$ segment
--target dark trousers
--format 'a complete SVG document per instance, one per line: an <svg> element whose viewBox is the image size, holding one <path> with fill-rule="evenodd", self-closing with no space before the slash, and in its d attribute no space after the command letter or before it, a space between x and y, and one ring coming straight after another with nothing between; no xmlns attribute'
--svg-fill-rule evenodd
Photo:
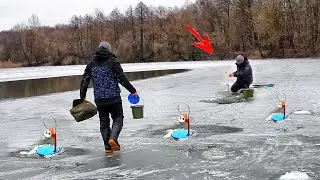
<svg viewBox="0 0 320 180"><path fill-rule="evenodd" d="M100 130L104 143L106 149L110 148L110 146L108 142L110 138L117 140L122 129L123 125L123 118L124 118L123 114L122 101L118 101L116 102L111 104L103 105L98 105L97 108L99 113L100 123ZM109 116L110 114L113 121L112 125L112 129L110 131L110 118Z"/></svg>
<svg viewBox="0 0 320 180"><path fill-rule="evenodd" d="M237 91L243 88L249 88L250 84L251 83L247 83L242 81L237 80L232 86L231 89L232 92L239 92Z"/></svg>

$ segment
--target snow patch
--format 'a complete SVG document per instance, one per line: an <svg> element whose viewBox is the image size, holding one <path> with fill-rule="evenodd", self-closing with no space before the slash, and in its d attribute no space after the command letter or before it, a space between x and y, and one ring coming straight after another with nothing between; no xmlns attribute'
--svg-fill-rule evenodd
<svg viewBox="0 0 320 180"><path fill-rule="evenodd" d="M294 114L301 115L308 115L313 114L309 111L305 110L302 110L294 112Z"/></svg>
<svg viewBox="0 0 320 180"><path fill-rule="evenodd" d="M310 178L306 173L294 171L295 172L291 172L289 173L287 172L284 176L283 174L280 178L280 180L309 180Z"/></svg>
<svg viewBox="0 0 320 180"><path fill-rule="evenodd" d="M66 66L46 66L34 67L12 68L0 68L0 81L11 81L31 79L48 78L54 77L69 76L82 75L86 66L84 65L70 65ZM121 64L124 72L133 72L146 71L163 70L186 69L203 69L213 67L230 65L232 61L198 61L194 62L165 62L143 63L127 63Z"/></svg>

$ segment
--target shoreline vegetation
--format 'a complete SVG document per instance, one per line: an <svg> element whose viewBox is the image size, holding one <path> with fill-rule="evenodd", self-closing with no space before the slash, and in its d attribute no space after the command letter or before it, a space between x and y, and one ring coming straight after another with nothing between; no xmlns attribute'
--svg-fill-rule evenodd
<svg viewBox="0 0 320 180"><path fill-rule="evenodd" d="M280 0L276 1L267 0L198 0L194 3L187 3L179 8L174 8L146 6L142 1L134 7L130 6L126 11L122 12L116 9L107 14L97 8L93 14L79 15L74 15L68 24L59 24L53 27L43 26L35 13L29 18L27 23L19 23L9 30L0 32L0 68L8 68L34 66L45 66L86 64L91 58L100 41L105 40L111 44L112 50L118 57L121 63L133 63L183 61L225 60L234 59L237 54L243 54L250 59L257 59L274 58L278 59L289 58L307 58L320 56L320 2L313 0ZM191 44L198 41L185 27L186 23L196 29L201 35L208 34L210 38L214 51L211 56Z"/></svg>

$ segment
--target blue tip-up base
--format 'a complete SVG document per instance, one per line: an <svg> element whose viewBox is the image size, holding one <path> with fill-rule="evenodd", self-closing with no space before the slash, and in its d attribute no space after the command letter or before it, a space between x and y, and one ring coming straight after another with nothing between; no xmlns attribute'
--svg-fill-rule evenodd
<svg viewBox="0 0 320 180"><path fill-rule="evenodd" d="M187 129L178 129L174 131L171 135L173 138L178 139L188 138L188 137L192 136L192 131L190 130L189 136L187 135L188 131Z"/></svg>
<svg viewBox="0 0 320 180"><path fill-rule="evenodd" d="M274 114L271 118L272 120L277 121L281 121L285 119L284 114L281 113L278 113Z"/></svg>
<svg viewBox="0 0 320 180"><path fill-rule="evenodd" d="M54 146L52 145L45 145L47 146L42 146L37 149L36 152L40 155L42 156L51 155L58 153L60 150L57 146L56 151L55 153L54 150Z"/></svg>

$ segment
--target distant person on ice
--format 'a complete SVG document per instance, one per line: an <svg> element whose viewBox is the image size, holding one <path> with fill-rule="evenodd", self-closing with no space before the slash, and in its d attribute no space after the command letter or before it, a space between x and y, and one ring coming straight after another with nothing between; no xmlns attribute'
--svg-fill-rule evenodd
<svg viewBox="0 0 320 180"><path fill-rule="evenodd" d="M126 77L120 64L117 60L117 58L111 51L111 45L107 42L103 41L100 44L94 55L94 58L88 63L84 72L81 84L80 93L80 98L85 100L88 86L91 79L92 78L94 94L94 100L96 104L99 113L100 123L100 130L104 143L106 153L110 153L113 151L120 151L120 146L118 142L118 137L122 129L124 116L123 115L122 100L121 100L119 83L129 91L133 96L137 96L136 90ZM110 120L109 115L111 115L113 121L112 125L112 129L110 131Z"/></svg>
<svg viewBox="0 0 320 180"><path fill-rule="evenodd" d="M237 91L243 88L249 88L250 84L253 82L252 69L248 59L245 57L241 55L238 55L236 58L237 71L233 73L229 74L229 77L237 77L237 81L232 85L231 90L233 92L239 92Z"/></svg>

